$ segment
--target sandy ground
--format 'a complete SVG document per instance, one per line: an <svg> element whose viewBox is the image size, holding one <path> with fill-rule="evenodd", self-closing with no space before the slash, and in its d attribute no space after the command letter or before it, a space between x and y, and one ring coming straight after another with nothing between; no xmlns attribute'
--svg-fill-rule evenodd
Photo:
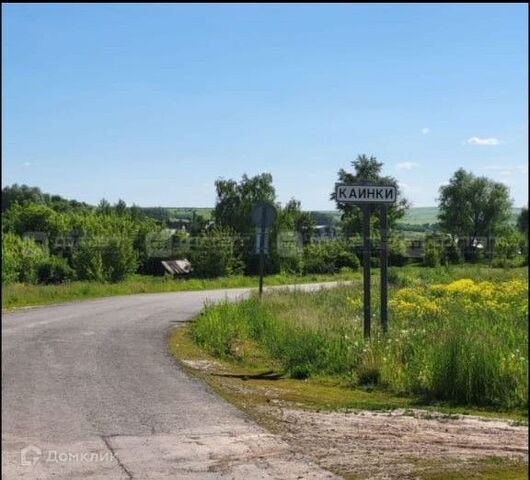
<svg viewBox="0 0 530 480"><path fill-rule="evenodd" d="M490 457L502 457L514 460L527 458L528 452L528 426L514 426L510 421L487 419L469 416L451 416L416 410L397 410L390 412L357 411L345 412L314 412L290 408L271 407L268 412L278 419L283 438L296 450L315 460L322 466L356 478L380 480L415 479L422 470L431 468L460 469L473 466L478 460Z"/></svg>

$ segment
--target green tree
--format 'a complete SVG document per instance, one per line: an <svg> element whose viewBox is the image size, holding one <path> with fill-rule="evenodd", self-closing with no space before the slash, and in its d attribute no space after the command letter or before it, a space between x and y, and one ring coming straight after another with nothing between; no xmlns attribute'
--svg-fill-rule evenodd
<svg viewBox="0 0 530 480"><path fill-rule="evenodd" d="M29 202L40 204L44 203L44 195L38 187L30 187L24 184L22 185L15 184L2 188L2 211L8 210L14 203L18 203L23 204Z"/></svg>
<svg viewBox="0 0 530 480"><path fill-rule="evenodd" d="M455 173L447 185L440 187L439 208L438 216L441 229L454 236L465 239L465 252L473 257L477 254L476 244L478 237L489 237L497 234L505 228L509 220L512 203L509 197L509 189L503 184L484 177L478 177L460 168Z"/></svg>
<svg viewBox="0 0 530 480"><path fill-rule="evenodd" d="M288 223L287 227L293 230L307 240L309 240L312 232L316 224L314 218L311 213L302 211L300 201L293 198L292 197L282 210L286 218Z"/></svg>
<svg viewBox="0 0 530 480"><path fill-rule="evenodd" d="M39 264L45 260L48 256L45 250L30 239L23 239L19 236L12 233L2 233L2 284L17 282L35 283L37 279L37 272Z"/></svg>
<svg viewBox="0 0 530 480"><path fill-rule="evenodd" d="M394 204L388 206L387 210L388 218L388 225L391 229L399 219L403 217L409 206L408 200L402 196L397 179L393 177L382 175L382 171L383 163L378 161L375 157L362 154L357 157L351 164L354 168L354 172L349 172L341 168L338 173L338 183L353 184L365 182L388 186L394 186L397 191L397 196L399 200ZM337 203L337 207L342 213L341 219L343 226L343 231L346 236L362 232L362 211L359 206L351 204L341 204ZM374 224L374 228L378 228L379 220L379 215L372 215L372 220ZM332 192L331 199L336 200L335 192Z"/></svg>
<svg viewBox="0 0 530 480"><path fill-rule="evenodd" d="M12 205L10 209L3 213L3 231L15 233L20 236L30 232L37 232L45 234L50 245L52 246L57 236L65 231L66 227L65 216L56 212L50 207L44 204L40 204L28 202L23 204L17 202Z"/></svg>
<svg viewBox="0 0 530 480"><path fill-rule="evenodd" d="M215 182L217 198L216 204L212 214L216 225L228 227L241 234L245 234L253 230L254 226L251 220L251 211L253 206L260 201L268 201L274 203L276 195L272 182L273 180L271 175L267 173L264 173L251 177L244 175L239 183L232 179L228 180L220 179Z"/></svg>
<svg viewBox="0 0 530 480"><path fill-rule="evenodd" d="M528 212L528 207L523 207L517 219L517 227L520 232L528 238L529 225Z"/></svg>
<svg viewBox="0 0 530 480"><path fill-rule="evenodd" d="M245 273L256 274L258 267L258 259L255 253L255 227L251 218L251 212L254 205L260 201L275 202L275 190L272 183L272 176L266 172L252 177L243 174L241 181L219 179L215 182L217 201L212 216L217 226L229 228L239 235L240 240L237 248L241 253L241 257L245 265Z"/></svg>
<svg viewBox="0 0 530 480"><path fill-rule="evenodd" d="M241 273L243 266L236 250L237 240L237 234L230 228L216 226L201 234L199 244L190 253L190 258L194 276L209 278L227 276L238 273Z"/></svg>

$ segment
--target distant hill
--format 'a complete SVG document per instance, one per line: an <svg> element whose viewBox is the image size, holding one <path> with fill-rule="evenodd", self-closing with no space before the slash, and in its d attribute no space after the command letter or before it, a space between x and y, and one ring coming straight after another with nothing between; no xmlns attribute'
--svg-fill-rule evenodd
<svg viewBox="0 0 530 480"><path fill-rule="evenodd" d="M438 212L438 207L413 207L408 210L404 217L400 220L399 224L415 225L434 224L438 222L437 216ZM162 207L148 208L143 208L148 214L156 210L164 211L165 215L171 218L191 218L193 212L209 220L212 214L213 208L179 207ZM317 224L337 223L340 219L340 212L333 210L328 210L324 211L311 211L315 218ZM518 216L522 208L512 208L512 223L515 224Z"/></svg>
<svg viewBox="0 0 530 480"><path fill-rule="evenodd" d="M405 215L400 221L399 223L414 225L433 224L438 222L437 216L438 214L438 207L415 207L409 209ZM517 220L517 218L521 211L521 208L512 208L512 223L515 224Z"/></svg>

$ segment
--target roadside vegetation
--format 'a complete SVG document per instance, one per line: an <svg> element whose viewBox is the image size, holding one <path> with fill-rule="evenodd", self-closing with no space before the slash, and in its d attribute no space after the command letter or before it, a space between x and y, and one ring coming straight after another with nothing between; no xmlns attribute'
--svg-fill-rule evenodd
<svg viewBox="0 0 530 480"><path fill-rule="evenodd" d="M278 202L271 174L263 173L252 177L245 175L238 181L231 179L218 179L214 185L217 199L214 209L142 208L136 205L128 206L121 200L112 205L104 199L96 206L41 192L37 187L13 185L2 188L2 306L8 308L127 293L171 291L255 285L259 262L255 246L255 227L250 219L251 208L260 200L274 204L278 215L270 231L270 246L265 266L266 284L278 284L347 278L359 270L362 262L361 217L359 206L337 204L337 212L303 212L301 203L293 198L283 205ZM397 186L398 202L388 207L389 239L389 265L402 267L414 262L430 267L469 263L509 268L528 264L528 209L522 209L515 225L507 186L459 169L440 191L440 203L437 210L438 220L419 232L399 230L399 223L406 219L409 203L399 190L398 179L383 174L383 164L373 157L361 154L351 164L352 170L339 169L337 181L355 183L365 181ZM167 279L163 260L189 260L192 272ZM378 267L379 217L375 211L371 218L373 243L371 266ZM411 252L411 241L424 241L423 247L416 253Z"/></svg>
<svg viewBox="0 0 530 480"><path fill-rule="evenodd" d="M176 280L169 276L158 277L143 275L131 275L125 280L115 283L88 281L75 281L53 285L40 285L17 283L2 286L2 308L6 310L24 307L50 304L128 294L173 292L233 288L256 288L258 284L258 277L237 275L211 279L192 278L188 279ZM268 276L264 286L274 286L333 281L349 281L361 278L358 273L345 271L337 274L321 274L301 275L277 274Z"/></svg>
<svg viewBox="0 0 530 480"><path fill-rule="evenodd" d="M270 292L261 300L255 297L237 304L225 303L209 306L192 324L190 332L194 341L214 356L242 365L269 370L293 379L320 378L335 378L352 387L367 387L397 395L419 399L426 404L438 402L453 405L520 411L526 410L528 399L528 276L527 269L504 270L475 267L432 268L408 268L392 270L389 306L390 328L386 336L382 335L376 323L371 340L364 340L362 333L362 288L359 282L331 290L308 293L300 292ZM377 319L377 298L374 298L374 311Z"/></svg>

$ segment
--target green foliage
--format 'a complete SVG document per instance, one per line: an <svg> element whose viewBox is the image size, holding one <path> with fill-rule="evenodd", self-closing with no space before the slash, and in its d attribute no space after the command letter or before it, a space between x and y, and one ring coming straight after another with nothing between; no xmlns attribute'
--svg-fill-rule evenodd
<svg viewBox="0 0 530 480"><path fill-rule="evenodd" d="M243 174L241 181L219 179L215 183L217 198L216 205L212 215L216 226L229 228L240 236L240 243L238 248L247 274L257 274L258 266L257 257L255 253L255 226L251 219L251 212L254 205L260 201L266 201L274 204L276 196L271 174L263 173L252 177Z"/></svg>
<svg viewBox="0 0 530 480"><path fill-rule="evenodd" d="M259 201L267 201L274 203L276 194L272 182L272 176L267 173L264 173L251 177L244 175L239 183L234 180L226 180L220 179L215 182L217 197L216 205L212 215L215 221L216 225L230 228L237 233L244 234L254 230L254 226L251 221L251 208Z"/></svg>
<svg viewBox="0 0 530 480"><path fill-rule="evenodd" d="M505 227L510 220L512 203L509 197L509 189L503 184L484 177L478 177L460 168L455 173L447 185L440 187L439 212L440 228L451 235L469 239L466 251L468 258L474 257L478 254L473 241L478 237L487 237L495 235Z"/></svg>
<svg viewBox="0 0 530 480"><path fill-rule="evenodd" d="M528 207L523 207L518 217L517 218L517 228L528 240L528 230L529 226L528 213Z"/></svg>
<svg viewBox="0 0 530 480"><path fill-rule="evenodd" d="M520 248L521 250L522 239L520 233L513 228L507 228L496 240L494 250L494 257L501 260L512 260L521 253Z"/></svg>
<svg viewBox="0 0 530 480"><path fill-rule="evenodd" d="M118 283L86 281L72 281L61 284L39 285L24 284L18 283L4 284L2 290L2 307L7 309L77 300L106 297L116 295L125 295L141 293L153 293L207 290L225 288L255 288L258 283L258 278L249 276L237 275L212 279L205 279L189 277L185 279L175 279L168 275L162 276L141 275L135 274ZM266 286L298 284L312 282L335 281L346 281L354 279L359 275L349 272L345 272L333 275L316 275L304 276L279 274L268 276L266 280Z"/></svg>
<svg viewBox="0 0 530 480"><path fill-rule="evenodd" d="M51 195L43 192L37 187L31 187L24 185L13 184L2 189L2 212L7 210L16 203L23 205L27 203L44 204L50 207L57 212L80 211L92 209L88 204L74 200L68 200L63 198L58 195Z"/></svg>
<svg viewBox="0 0 530 480"><path fill-rule="evenodd" d="M441 250L439 244L434 239L430 239L425 242L423 261L423 265L430 267L439 267L441 260Z"/></svg>
<svg viewBox="0 0 530 480"><path fill-rule="evenodd" d="M382 185L391 185L395 187L398 193L399 200L394 204L387 206L388 218L388 225L391 229L399 219L403 217L406 211L409 207L409 203L401 194L399 185L396 179L390 176L383 176L382 171L383 163L377 161L376 157L364 155L358 155L358 158L350 163L354 168L354 173L350 173L343 169L339 170L338 175L338 183L352 184L365 182L376 183ZM343 231L346 236L350 236L355 233L360 233L362 229L362 212L360 206L349 204L337 204L337 208L342 212ZM379 219L377 214L373 219L374 224L374 228L378 229ZM331 195L331 199L335 200L335 191Z"/></svg>
<svg viewBox="0 0 530 480"><path fill-rule="evenodd" d="M388 262L389 266L402 266L407 264L409 260L407 253L406 245L404 240L395 235L391 235L389 239L388 244Z"/></svg>
<svg viewBox="0 0 530 480"><path fill-rule="evenodd" d="M451 239L447 241L443 242L441 254L441 261L444 265L453 264L458 264L463 262L463 258L461 250L456 242Z"/></svg>
<svg viewBox="0 0 530 480"><path fill-rule="evenodd" d="M117 282L122 280L135 271L137 266L137 255L133 247L132 240L127 237L109 237L99 236L97 237L88 237L83 239L79 246L74 252L72 261L77 273L78 278L82 280L102 281Z"/></svg>
<svg viewBox="0 0 530 480"><path fill-rule="evenodd" d="M392 282L389 301L390 328L387 335L383 335L374 323L371 340L364 340L362 329L362 293L360 284L313 292L271 292L261 299L254 297L237 304L227 302L207 307L192 325L191 332L195 341L215 355L252 365L257 354L263 363L259 366L281 370L292 378L303 378L314 375L339 376L354 385L371 385L399 394L423 395L427 400L500 408L524 408L527 404L527 364L528 360L527 341L527 270L503 271L474 267L423 269L405 267L390 270Z"/></svg>
<svg viewBox="0 0 530 480"><path fill-rule="evenodd" d="M39 263L37 267L37 282L43 284L56 284L65 282L74 278L75 274L74 270L70 266L67 261L63 258L55 256L51 256L46 258Z"/></svg>
<svg viewBox="0 0 530 480"><path fill-rule="evenodd" d="M200 238L200 241L196 248L191 250L190 257L194 276L205 278L211 278L231 275L241 273L243 266L239 257L236 252L238 241L238 237L230 228L214 227L203 233Z"/></svg>
<svg viewBox="0 0 530 480"><path fill-rule="evenodd" d="M47 253L43 248L38 245L31 239L24 239L12 233L4 233L2 236L2 283L7 284L15 282L23 282L34 283L37 278L37 271L38 265L46 259Z"/></svg>
<svg viewBox="0 0 530 480"><path fill-rule="evenodd" d="M355 271L359 269L359 260L355 254L349 249L344 241L336 240L310 244L304 247L303 252L303 271L305 274L312 273L334 273L345 267Z"/></svg>
<svg viewBox="0 0 530 480"><path fill-rule="evenodd" d="M15 233L20 236L30 232L38 232L46 235L48 244L53 245L58 234L66 232L66 228L65 216L57 213L50 207L44 204L28 203L23 204L15 203L10 209L3 214L3 231Z"/></svg>

